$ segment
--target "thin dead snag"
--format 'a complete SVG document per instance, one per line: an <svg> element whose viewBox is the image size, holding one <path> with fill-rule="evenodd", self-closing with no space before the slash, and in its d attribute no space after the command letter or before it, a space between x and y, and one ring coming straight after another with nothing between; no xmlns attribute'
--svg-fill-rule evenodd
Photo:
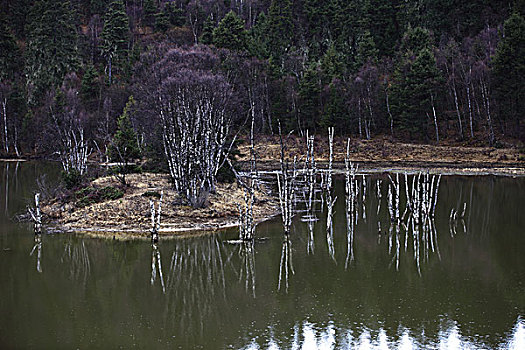
<svg viewBox="0 0 525 350"><path fill-rule="evenodd" d="M296 186L295 186L298 173L297 170L297 158L294 157L292 169L290 171L288 160L285 159L285 143L283 142L280 121L279 123L280 155L280 160L281 172L276 174L277 180L281 213L285 234L289 234L291 229L292 220L294 212L294 207Z"/></svg>
<svg viewBox="0 0 525 350"><path fill-rule="evenodd" d="M36 193L34 198L35 200L35 208L29 207L28 205L27 210L34 224L34 233L37 234L41 234L42 230L42 216L40 206L40 193Z"/></svg>
<svg viewBox="0 0 525 350"><path fill-rule="evenodd" d="M350 263L354 261L354 253L353 249L355 230L358 218L356 181L355 176L358 169L350 160L350 138L347 141L347 149L345 157L345 183L346 205L347 233L347 254L345 264L345 269L347 269Z"/></svg>
<svg viewBox="0 0 525 350"><path fill-rule="evenodd" d="M333 211L337 198L338 197L332 198L333 182L332 178L333 174L333 149L334 127L328 128L329 146L329 163L326 178L326 192L327 214L326 228L327 236L327 240L328 250L330 255L332 259L336 262L335 255L335 248L333 236L333 219L334 211Z"/></svg>
<svg viewBox="0 0 525 350"><path fill-rule="evenodd" d="M31 257L36 250L37 256L37 261L36 270L41 273L42 271L41 261L42 253L42 216L40 206L40 193L36 193L34 199L35 197L35 208L28 207L27 210L34 224L34 231L35 235L34 240L34 245L30 253Z"/></svg>

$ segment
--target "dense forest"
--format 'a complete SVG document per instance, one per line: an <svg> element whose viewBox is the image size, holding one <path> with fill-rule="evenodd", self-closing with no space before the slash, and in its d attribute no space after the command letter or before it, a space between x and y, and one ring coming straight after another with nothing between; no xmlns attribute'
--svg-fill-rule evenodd
<svg viewBox="0 0 525 350"><path fill-rule="evenodd" d="M202 155L214 170L222 148L234 128L249 130L252 120L256 133L276 133L278 121L285 130L294 130L297 134L326 132L326 127L334 126L336 134L368 139L387 134L396 140L437 143L446 139L468 144L497 146L503 141L525 141L524 119L525 99L525 1L518 0L222 0L2 0L0 8L0 154L13 156L21 154L71 156L63 151L72 145L77 148L75 157L82 158L92 149L102 160L114 158L131 159L141 154L168 154L168 161L180 151L166 135L180 137L214 132L210 148ZM82 159L71 159L71 167L83 172Z"/></svg>

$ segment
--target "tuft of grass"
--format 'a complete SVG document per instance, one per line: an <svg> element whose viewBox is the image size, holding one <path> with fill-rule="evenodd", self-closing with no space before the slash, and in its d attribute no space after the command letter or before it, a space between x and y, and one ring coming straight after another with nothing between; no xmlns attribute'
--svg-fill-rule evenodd
<svg viewBox="0 0 525 350"><path fill-rule="evenodd" d="M88 186L79 190L75 192L76 204L79 207L84 207L92 204L101 202L109 200L113 200L118 199L123 197L124 193L119 189L111 186L107 186L102 188L97 188Z"/></svg>
<svg viewBox="0 0 525 350"><path fill-rule="evenodd" d="M161 195L159 192L155 191L148 191L142 194L143 197L154 197L158 199L160 199Z"/></svg>

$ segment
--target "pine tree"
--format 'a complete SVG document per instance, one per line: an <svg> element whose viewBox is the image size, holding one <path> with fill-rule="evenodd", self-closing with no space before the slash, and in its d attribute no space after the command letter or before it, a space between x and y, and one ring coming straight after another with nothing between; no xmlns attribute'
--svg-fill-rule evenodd
<svg viewBox="0 0 525 350"><path fill-rule="evenodd" d="M98 73L93 65L89 65L86 69L82 78L81 85L81 90L80 90L83 101L89 101L96 98L99 91L99 87L97 82L98 78Z"/></svg>
<svg viewBox="0 0 525 350"><path fill-rule="evenodd" d="M138 145L135 131L132 124L131 117L135 102L133 96L130 96L122 113L118 118L117 123L117 130L109 148L109 155L111 160L121 164L118 170L120 174L119 179L123 185L126 185L125 175L130 172L129 165L131 163L140 156L140 149Z"/></svg>
<svg viewBox="0 0 525 350"><path fill-rule="evenodd" d="M104 25L101 37L102 41L101 48L102 54L107 63L106 69L108 74L109 84L113 84L113 74L121 72L124 70L127 61L129 37L129 23L124 4L122 0L114 0L110 5L104 17Z"/></svg>
<svg viewBox="0 0 525 350"><path fill-rule="evenodd" d="M321 85L318 67L316 65L312 65L305 71L304 75L299 84L298 90L299 104L299 112L300 122L305 129L309 129L315 131L321 111L320 110L320 101Z"/></svg>
<svg viewBox="0 0 525 350"><path fill-rule="evenodd" d="M77 33L75 25L75 17L68 0L39 0L33 5L30 16L31 20L28 29L28 37L25 73L27 79L29 103L37 103L44 92L59 86L66 74L77 69L79 64L79 58L77 48Z"/></svg>
<svg viewBox="0 0 525 350"><path fill-rule="evenodd" d="M515 135L525 141L525 132L522 125L524 119L525 99L525 19L515 12L504 24L504 36L499 44L492 61L493 71L492 73L495 98L498 103L501 120L508 120L515 123Z"/></svg>
<svg viewBox="0 0 525 350"><path fill-rule="evenodd" d="M4 17L0 17L0 81L9 80L13 79L20 66L20 51L16 43L15 38L11 32L11 31Z"/></svg>
<svg viewBox="0 0 525 350"><path fill-rule="evenodd" d="M321 59L321 69L323 73L323 81L327 84L331 82L335 78L340 78L344 75L345 71L343 63L343 59L340 53L336 49L334 44L332 43Z"/></svg>
<svg viewBox="0 0 525 350"><path fill-rule="evenodd" d="M217 47L226 48L235 51L244 51L248 48L247 33L244 27L244 21L240 18L231 10L219 23L217 27L213 31L213 42Z"/></svg>
<svg viewBox="0 0 525 350"><path fill-rule="evenodd" d="M292 44L294 30L292 14L292 0L272 0L270 7L268 11L266 30L266 41L269 54L274 58L274 62L282 68L283 64L284 56Z"/></svg>
<svg viewBox="0 0 525 350"><path fill-rule="evenodd" d="M435 97L441 83L440 73L436 65L436 60L432 52L427 48L423 48L418 52L414 60L406 60L403 66L399 67L396 71L394 77L394 85L392 89L392 111L399 127L411 133L413 137L418 137L428 139L427 128L430 115L431 117Z"/></svg>
<svg viewBox="0 0 525 350"><path fill-rule="evenodd" d="M357 44L356 64L356 68L359 68L367 62L376 63L379 55L379 52L374 42L374 40L369 30L365 30L363 34L359 38Z"/></svg>
<svg viewBox="0 0 525 350"><path fill-rule="evenodd" d="M211 15L210 16L209 15L204 23L203 28L200 39L200 43L207 45L208 45L213 43L213 33L215 28L215 24Z"/></svg>
<svg viewBox="0 0 525 350"><path fill-rule="evenodd" d="M157 8L155 4L154 0L144 0L143 11L143 19L142 24L146 26L152 26L155 22L155 15L157 12Z"/></svg>

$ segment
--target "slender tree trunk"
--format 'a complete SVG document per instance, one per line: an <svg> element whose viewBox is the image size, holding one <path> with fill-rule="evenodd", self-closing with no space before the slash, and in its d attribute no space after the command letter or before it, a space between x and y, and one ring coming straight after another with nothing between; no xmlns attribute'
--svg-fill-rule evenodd
<svg viewBox="0 0 525 350"><path fill-rule="evenodd" d="M485 82L481 81L481 87L482 97L487 117L487 121L489 133L489 144L492 146L494 142L494 132L492 122L490 107L490 97L489 95L487 86Z"/></svg>
<svg viewBox="0 0 525 350"><path fill-rule="evenodd" d="M436 109L435 111L434 100L432 93L431 96L431 100L433 115L435 128L436 136L436 142L439 143L439 132L437 120Z"/></svg>
<svg viewBox="0 0 525 350"><path fill-rule="evenodd" d="M463 129L461 117L457 95L457 92L454 81L453 83L452 81L452 86L454 97L455 106L458 119L458 124L459 128L460 138L463 139Z"/></svg>
<svg viewBox="0 0 525 350"><path fill-rule="evenodd" d="M469 111L469 115L470 131L470 136L472 140L474 138L473 131L473 114L471 100L470 91L470 87L471 86L467 85L466 90L467 94L467 98Z"/></svg>
<svg viewBox="0 0 525 350"><path fill-rule="evenodd" d="M4 125L4 129L5 147L6 153L9 153L8 132L7 119L7 107L6 109L7 103L7 98L4 98L2 102L3 118Z"/></svg>
<svg viewBox="0 0 525 350"><path fill-rule="evenodd" d="M393 126L393 117L390 108L389 99L388 90L389 89L385 88L385 97L387 110L390 120L390 129L392 137L394 135Z"/></svg>
<svg viewBox="0 0 525 350"><path fill-rule="evenodd" d="M359 125L358 123L360 139L362 139L362 128L361 111L361 100L359 97L358 102L358 119Z"/></svg>
<svg viewBox="0 0 525 350"><path fill-rule="evenodd" d="M110 55L108 59L109 78L109 85L113 84L112 83L112 56Z"/></svg>

